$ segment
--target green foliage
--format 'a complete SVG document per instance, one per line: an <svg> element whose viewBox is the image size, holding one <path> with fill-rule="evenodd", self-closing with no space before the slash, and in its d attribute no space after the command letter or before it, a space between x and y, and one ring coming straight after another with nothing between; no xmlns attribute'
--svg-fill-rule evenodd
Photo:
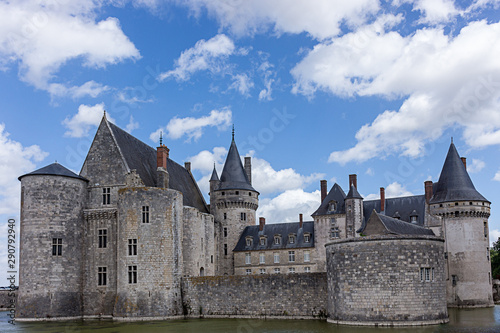
<svg viewBox="0 0 500 333"><path fill-rule="evenodd" d="M492 275L493 279L500 279L500 238L495 242L494 242L492 247L490 249L490 255L491 265Z"/></svg>

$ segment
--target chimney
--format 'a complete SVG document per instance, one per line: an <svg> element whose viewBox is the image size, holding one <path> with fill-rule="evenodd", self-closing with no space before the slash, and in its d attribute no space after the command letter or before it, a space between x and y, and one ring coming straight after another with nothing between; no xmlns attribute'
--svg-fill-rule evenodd
<svg viewBox="0 0 500 333"><path fill-rule="evenodd" d="M263 231L265 224L265 218L263 217L259 217L259 231Z"/></svg>
<svg viewBox="0 0 500 333"><path fill-rule="evenodd" d="M247 175L250 185L252 184L251 173L251 157L245 157L244 160L244 165L245 171Z"/></svg>
<svg viewBox="0 0 500 333"><path fill-rule="evenodd" d="M380 190L380 211L381 213L385 211L385 191L384 187L381 187Z"/></svg>
<svg viewBox="0 0 500 333"><path fill-rule="evenodd" d="M425 190L425 199L427 204L429 204L431 197L432 199L433 193L433 182L429 180L424 182Z"/></svg>
<svg viewBox="0 0 500 333"><path fill-rule="evenodd" d="M191 162L185 162L185 169L190 172L191 172Z"/></svg>
<svg viewBox="0 0 500 333"><path fill-rule="evenodd" d="M160 145L157 149L157 187L164 188L168 188L169 184L169 175L167 169L167 160L169 156L169 150L165 145L161 144Z"/></svg>
<svg viewBox="0 0 500 333"><path fill-rule="evenodd" d="M321 203L323 202L327 195L327 180L320 180L321 198Z"/></svg>
<svg viewBox="0 0 500 333"><path fill-rule="evenodd" d="M466 157L461 157L461 159L463 163L465 168L467 169L466 161Z"/></svg>
<svg viewBox="0 0 500 333"><path fill-rule="evenodd" d="M299 215L299 228L302 228L303 226L303 215L301 212Z"/></svg>
<svg viewBox="0 0 500 333"><path fill-rule="evenodd" d="M349 188L350 190L351 186L354 186L357 190L357 175L355 174L350 174L349 177Z"/></svg>

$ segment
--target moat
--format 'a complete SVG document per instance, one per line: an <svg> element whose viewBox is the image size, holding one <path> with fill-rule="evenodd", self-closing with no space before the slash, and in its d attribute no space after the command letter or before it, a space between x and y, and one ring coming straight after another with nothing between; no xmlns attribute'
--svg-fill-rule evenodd
<svg viewBox="0 0 500 333"><path fill-rule="evenodd" d="M449 309L450 324L408 328L376 328L340 326L329 324L324 321L308 320L268 320L246 319L198 319L163 321L135 322L91 321L49 322L25 323L16 322L15 326L8 324L7 312L0 312L0 332L45 332L49 333L64 332L100 332L104 333L119 332L131 333L136 332L146 333L151 332L168 332L176 333L199 332L227 333L231 332L244 333L272 333L276 332L313 333L329 332L342 333L393 332L422 333L456 333L481 333L500 332L500 304L492 308L468 310Z"/></svg>

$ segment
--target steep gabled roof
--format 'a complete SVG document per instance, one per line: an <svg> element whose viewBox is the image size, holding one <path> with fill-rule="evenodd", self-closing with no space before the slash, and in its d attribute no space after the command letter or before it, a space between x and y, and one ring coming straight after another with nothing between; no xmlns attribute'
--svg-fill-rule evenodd
<svg viewBox="0 0 500 333"><path fill-rule="evenodd" d="M56 162L51 164L34 171L20 176L18 178L20 181L23 177L31 175L48 175L63 176L65 177L81 179L81 180L88 181L87 179L83 177L76 174L70 170L66 168L60 164Z"/></svg>
<svg viewBox="0 0 500 333"><path fill-rule="evenodd" d="M214 166L213 171L211 176L210 181L219 181L219 178L215 167L215 163Z"/></svg>
<svg viewBox="0 0 500 333"><path fill-rule="evenodd" d="M345 193L339 185L336 182L332 187L330 191L318 208L312 215L313 216L332 214L345 214L345 201L344 203L346 197ZM329 204L332 200L337 202L336 211L329 211Z"/></svg>
<svg viewBox="0 0 500 333"><path fill-rule="evenodd" d="M416 213L417 225L424 225L425 211L425 195L417 195L413 196L388 198L385 199L385 215L391 217L395 216L396 212L400 215L402 221L410 221L410 217ZM380 212L381 205L380 204L380 199L375 200L368 200L363 202L363 212L365 220L363 222L363 225L370 216L373 210Z"/></svg>
<svg viewBox="0 0 500 333"><path fill-rule="evenodd" d="M373 210L370 215L368 220L364 227L361 231L362 232L370 226L375 223L381 223L384 228L383 234L406 235L435 235L433 231L429 229L407 222L384 215L380 214Z"/></svg>
<svg viewBox="0 0 500 333"><path fill-rule="evenodd" d="M469 201L467 200L488 201L475 188L459 155L453 143L451 143L447 156L444 163L438 183L434 188L434 194L430 201L431 204L453 201Z"/></svg>
<svg viewBox="0 0 500 333"><path fill-rule="evenodd" d="M346 198L347 198L351 199L349 198L363 199L363 198L359 193L354 185L351 185L351 187L348 194Z"/></svg>
<svg viewBox="0 0 500 333"><path fill-rule="evenodd" d="M218 190L231 189L235 189L255 191L255 190L250 183L244 168L234 140L233 139L228 153L220 179L221 182Z"/></svg>
<svg viewBox="0 0 500 333"><path fill-rule="evenodd" d="M242 233L238 242L233 251L269 250L278 249L310 248L314 247L314 221L303 222L302 228L299 228L299 222L285 223L265 224L262 231L259 230L259 225L247 226ZM281 235L281 240L280 244L274 244L274 235ZM296 234L295 243L289 243L289 234ZM266 236L267 240L266 245L260 245L260 236ZM308 243L304 242L304 233L309 233L310 237L310 241ZM247 236L253 239L251 246L247 246L246 241Z"/></svg>

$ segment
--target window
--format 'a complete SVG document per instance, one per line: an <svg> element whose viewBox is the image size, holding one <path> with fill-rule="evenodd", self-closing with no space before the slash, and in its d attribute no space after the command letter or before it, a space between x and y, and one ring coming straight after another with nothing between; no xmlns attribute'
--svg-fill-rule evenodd
<svg viewBox="0 0 500 333"><path fill-rule="evenodd" d="M266 269L265 268L261 268L260 270L259 268L259 273L261 274L265 274L266 273Z"/></svg>
<svg viewBox="0 0 500 333"><path fill-rule="evenodd" d="M264 236L260 237L260 244L261 246L265 246L266 244L266 238L267 237Z"/></svg>
<svg viewBox="0 0 500 333"><path fill-rule="evenodd" d="M246 245L247 247L251 247L253 242L253 241L252 237L247 237L246 240Z"/></svg>
<svg viewBox="0 0 500 333"><path fill-rule="evenodd" d="M259 256L259 263L261 264L265 264L265 253L260 253Z"/></svg>
<svg viewBox="0 0 500 333"><path fill-rule="evenodd" d="M310 262L310 252L311 251L308 250L304 251L304 262Z"/></svg>
<svg viewBox="0 0 500 333"><path fill-rule="evenodd" d="M227 218L227 213L226 214L225 212L223 217L225 221Z"/></svg>
<svg viewBox="0 0 500 333"><path fill-rule="evenodd" d="M228 232L227 227L224 227L223 231L224 237L227 237L228 236Z"/></svg>
<svg viewBox="0 0 500 333"><path fill-rule="evenodd" d="M280 268L274 268L274 272L275 274L279 274L280 272Z"/></svg>
<svg viewBox="0 0 500 333"><path fill-rule="evenodd" d="M336 218L331 218L330 220L332 228L333 227L337 226L336 225Z"/></svg>
<svg viewBox="0 0 500 333"><path fill-rule="evenodd" d="M290 244L294 244L295 242L295 235L289 235L289 242Z"/></svg>
<svg viewBox="0 0 500 333"><path fill-rule="evenodd" d="M251 269L246 269L246 275L251 275L252 272Z"/></svg>
<svg viewBox="0 0 500 333"><path fill-rule="evenodd" d="M246 213L242 212L241 211L240 216L241 220L246 221Z"/></svg>
<svg viewBox="0 0 500 333"><path fill-rule="evenodd" d="M245 256L245 264L251 264L251 253L246 253Z"/></svg>
<svg viewBox="0 0 500 333"><path fill-rule="evenodd" d="M61 256L62 254L62 238L53 238L52 241L52 255L55 256Z"/></svg>
<svg viewBox="0 0 500 333"><path fill-rule="evenodd" d="M98 286L105 286L107 283L107 268L105 267L98 267Z"/></svg>
<svg viewBox="0 0 500 333"><path fill-rule="evenodd" d="M228 255L228 245L226 244L224 244L224 255L228 256L226 255Z"/></svg>
<svg viewBox="0 0 500 333"><path fill-rule="evenodd" d="M452 286L456 286L457 284L458 279L457 275L452 275Z"/></svg>
<svg viewBox="0 0 500 333"><path fill-rule="evenodd" d="M337 202L334 200L333 200L329 202L328 207L328 212L332 212L336 211L337 207Z"/></svg>
<svg viewBox="0 0 500 333"><path fill-rule="evenodd" d="M290 267L288 271L290 272L288 273L295 273L295 268L294 267Z"/></svg>
<svg viewBox="0 0 500 333"><path fill-rule="evenodd" d="M280 256L278 252L275 252L274 255L274 263L279 263L280 261Z"/></svg>
<svg viewBox="0 0 500 333"><path fill-rule="evenodd" d="M421 281L429 282L434 280L434 268L420 268L420 277Z"/></svg>
<svg viewBox="0 0 500 333"><path fill-rule="evenodd" d="M211 255L211 262L213 265L213 255Z"/></svg>
<svg viewBox="0 0 500 333"><path fill-rule="evenodd" d="M275 235L274 238L274 244L276 245L280 245L281 243L281 236L277 235Z"/></svg>
<svg viewBox="0 0 500 333"><path fill-rule="evenodd" d="M488 228L487 223L488 222L484 221L484 236L487 237L488 237Z"/></svg>
<svg viewBox="0 0 500 333"><path fill-rule="evenodd" d="M337 227L333 227L335 228L331 228L331 238L339 238L339 228Z"/></svg>
<svg viewBox="0 0 500 333"><path fill-rule="evenodd" d="M221 191L221 195L225 195L225 194L224 190L222 193Z"/></svg>
<svg viewBox="0 0 500 333"><path fill-rule="evenodd" d="M149 223L149 206L142 206L142 223Z"/></svg>
<svg viewBox="0 0 500 333"><path fill-rule="evenodd" d="M247 194L250 196L252 196L252 193L250 192Z"/></svg>
<svg viewBox="0 0 500 333"><path fill-rule="evenodd" d="M110 188L108 187L104 188L103 189L102 195L103 197L103 205L109 205L110 203Z"/></svg>
<svg viewBox="0 0 500 333"><path fill-rule="evenodd" d="M137 255L137 239L128 239L128 254L129 256L133 256Z"/></svg>
<svg viewBox="0 0 500 333"><path fill-rule="evenodd" d="M98 229L98 247L101 248L106 248L107 246L107 229Z"/></svg>
<svg viewBox="0 0 500 333"><path fill-rule="evenodd" d="M235 191L235 194L238 195L239 195L239 191Z"/></svg>
<svg viewBox="0 0 500 333"><path fill-rule="evenodd" d="M348 231L351 232L352 232L353 228L352 226L348 226Z"/></svg>
<svg viewBox="0 0 500 333"><path fill-rule="evenodd" d="M289 262L295 262L295 251L288 251L289 257Z"/></svg>
<svg viewBox="0 0 500 333"><path fill-rule="evenodd" d="M128 266L128 283L131 284L136 284L137 282L137 266L133 265L135 266Z"/></svg>
<svg viewBox="0 0 500 333"><path fill-rule="evenodd" d="M310 267L305 267L304 270L305 273L310 273L311 272Z"/></svg>
<svg viewBox="0 0 500 333"><path fill-rule="evenodd" d="M306 233L305 235L304 233L304 241L305 243L309 243L310 241L310 234Z"/></svg>
<svg viewBox="0 0 500 333"><path fill-rule="evenodd" d="M418 223L417 222L417 216L413 215L414 216L410 216L410 222L414 224Z"/></svg>

